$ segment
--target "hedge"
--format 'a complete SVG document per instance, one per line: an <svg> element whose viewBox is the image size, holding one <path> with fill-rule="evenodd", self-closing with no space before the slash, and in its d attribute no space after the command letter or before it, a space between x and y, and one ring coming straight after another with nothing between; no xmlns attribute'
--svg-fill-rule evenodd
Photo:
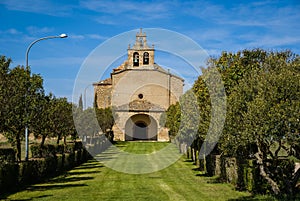
<svg viewBox="0 0 300 201"><path fill-rule="evenodd" d="M208 155L206 158L206 168L208 176L215 176L213 175L220 176L221 174L221 156L219 155Z"/></svg>
<svg viewBox="0 0 300 201"><path fill-rule="evenodd" d="M15 162L16 158L15 156L15 152L13 148L1 148L0 151L0 160L1 164L4 162Z"/></svg>
<svg viewBox="0 0 300 201"><path fill-rule="evenodd" d="M3 192L9 191L11 189L15 188L18 184L18 177L19 179L18 171L18 167L17 163L1 163L0 166L0 195L2 191Z"/></svg>
<svg viewBox="0 0 300 201"><path fill-rule="evenodd" d="M31 145L30 150L31 148L32 157L35 158L43 158L52 157L56 157L57 149L55 146L56 145L47 144L42 146L38 144L33 144L35 145Z"/></svg>
<svg viewBox="0 0 300 201"><path fill-rule="evenodd" d="M12 148L6 149L0 149L0 194L9 192L14 191L23 186L31 184L42 181L48 178L58 175L64 171L69 170L87 161L90 157L90 156L86 149L83 147L81 142L77 142L75 143L69 143L65 146L58 145L47 145L41 146L36 144L31 146L31 150L33 158L28 161L17 163L15 159L15 152Z"/></svg>

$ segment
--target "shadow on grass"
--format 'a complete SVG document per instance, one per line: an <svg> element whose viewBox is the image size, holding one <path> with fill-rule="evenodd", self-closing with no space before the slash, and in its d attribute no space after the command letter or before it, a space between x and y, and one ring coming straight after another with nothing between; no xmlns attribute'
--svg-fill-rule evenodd
<svg viewBox="0 0 300 201"><path fill-rule="evenodd" d="M252 196L243 196L245 197L240 197L236 199L230 199L227 201L257 201L262 199L258 199Z"/></svg>
<svg viewBox="0 0 300 201"><path fill-rule="evenodd" d="M188 159L184 160L184 162L188 163L195 162L191 159Z"/></svg>
<svg viewBox="0 0 300 201"><path fill-rule="evenodd" d="M75 168L72 170L90 169L105 167L104 166L99 164L97 165L89 164L87 165L83 165Z"/></svg>
<svg viewBox="0 0 300 201"><path fill-rule="evenodd" d="M54 184L52 185L39 185L31 186L26 189L29 191L37 191L54 190L58 189L71 188L78 187L89 186L85 184Z"/></svg>
<svg viewBox="0 0 300 201"><path fill-rule="evenodd" d="M94 178L95 177L66 177L68 178L64 177L60 177L62 178L58 178L51 180L50 179L47 183L53 184L54 183L62 183L75 182L79 181L90 180Z"/></svg>
<svg viewBox="0 0 300 201"><path fill-rule="evenodd" d="M29 191L45 191L58 189L62 189L80 187L89 186L86 184L78 183L76 182L91 180L95 178L91 176L85 176L83 175L90 174L94 174L102 172L98 170L93 171L89 171L90 170L88 169L104 167L98 163L100 162L94 161L90 161L80 166L73 169L74 170L79 170L77 169L81 170L77 172L76 171L72 171L66 172L59 176L54 178L51 178L42 183L36 184L34 184L27 186L22 187L16 191L11 192L0 195L0 200L13 200L7 198L14 193L19 192L24 190ZM31 200L40 198L45 197L54 196L52 195L42 195L44 196L39 196L23 199L16 199L19 201L24 200Z"/></svg>
<svg viewBox="0 0 300 201"><path fill-rule="evenodd" d="M245 197L240 197L236 199L230 199L227 201L278 201L282 199L276 199L277 198L272 197L260 198L258 198L254 196L243 196ZM281 200L284 201L288 201L285 199L283 199Z"/></svg>
<svg viewBox="0 0 300 201"><path fill-rule="evenodd" d="M77 175L92 174L97 174L101 172L102 171L89 171L85 172L82 171L78 172L69 172L68 175Z"/></svg>
<svg viewBox="0 0 300 201"><path fill-rule="evenodd" d="M120 147L121 148L122 147L126 147L126 145L122 144L115 144L115 146L119 148Z"/></svg>
<svg viewBox="0 0 300 201"><path fill-rule="evenodd" d="M26 199L12 199L9 201L28 201L41 198L50 197L54 195L40 195L42 196L38 196Z"/></svg>

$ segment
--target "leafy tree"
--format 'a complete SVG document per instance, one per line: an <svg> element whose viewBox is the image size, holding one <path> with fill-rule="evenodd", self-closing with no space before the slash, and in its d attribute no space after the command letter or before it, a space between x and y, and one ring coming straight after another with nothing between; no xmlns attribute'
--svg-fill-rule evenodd
<svg viewBox="0 0 300 201"><path fill-rule="evenodd" d="M197 103L197 99L194 94L192 90L188 90L180 99L180 103L179 101L180 107L180 121L181 123L179 129L179 135L177 136L180 140L181 142L185 142L186 144L191 145L194 140L196 139L199 125L199 109Z"/></svg>
<svg viewBox="0 0 300 201"><path fill-rule="evenodd" d="M47 137L54 137L55 133L53 132L52 125L51 121L52 121L51 117L51 113L53 108L53 98L51 93L48 97L43 94L38 97L36 104L34 116L34 121L32 121L30 125L31 129L32 130L35 137L37 138L41 137L42 138L41 142L41 146L43 146Z"/></svg>
<svg viewBox="0 0 300 201"><path fill-rule="evenodd" d="M103 133L105 133L106 136L112 143L113 139L113 135L112 128L115 123L116 114L113 113L113 109L109 107L107 108L95 108L95 110L97 118L98 123Z"/></svg>
<svg viewBox="0 0 300 201"><path fill-rule="evenodd" d="M57 144L59 144L59 143L62 138L64 139L64 143L66 143L66 140L67 136L73 135L75 132L75 128L73 120L72 108L72 104L68 102L66 98L54 98L53 101L53 108L51 112L51 117L52 121L51 122L53 127L53 131L57 136Z"/></svg>
<svg viewBox="0 0 300 201"><path fill-rule="evenodd" d="M202 143L205 138L205 145L210 145L215 143L219 136L212 134L222 127L222 119L218 115L222 110L226 110L226 119L223 134L218 144L218 148L223 155L239 157L244 159L249 158L255 158L261 175L269 185L274 193L277 194L284 192L292 194L295 192L295 187L300 176L300 170L293 174L293 166L287 165L279 165L282 158L288 158L292 157L300 159L300 136L299 132L300 124L299 116L300 110L300 57L289 51L275 52L269 52L259 49L253 50L245 50L234 53L223 52L220 57L209 59L207 69L203 69L203 73L195 83L192 89L198 100L199 118L199 122L198 135L196 139L196 144ZM191 122L193 115L189 116L184 114L179 115L180 118L174 118L177 111L181 111L179 107L171 106L166 113L166 125L172 130L179 131L181 138L188 138L189 134L188 129L196 127ZM214 76L218 72L210 70L214 68L218 70L224 83L225 91L222 91L222 87L214 83ZM189 101L186 101L188 110L187 114L194 114ZM185 123L180 128L176 127L178 119ZM189 96L189 92L183 95L182 100L189 100ZM225 93L227 97L227 108L221 103L225 101ZM220 104L222 107L214 108L214 104ZM208 132L212 133L208 139L207 136ZM287 153L282 156L283 152Z"/></svg>
<svg viewBox="0 0 300 201"><path fill-rule="evenodd" d="M24 138L24 129L26 124L30 124L33 112L35 106L34 104L38 94L43 93L43 89L42 85L43 81L39 75L31 74L29 67L25 68L19 66L12 69L10 69L6 75L7 79L6 80L7 84L4 89L5 95L2 112L4 118L2 122L2 129L4 132L4 134L12 145L16 148L17 158L20 162L21 158L21 142ZM2 60L2 65L9 65L9 60Z"/></svg>
<svg viewBox="0 0 300 201"><path fill-rule="evenodd" d="M169 134L174 137L178 134L181 120L181 111L179 102L178 102L175 104L170 106L167 110L165 114L165 117L163 116L160 121L161 124L165 124L166 127L169 128Z"/></svg>
<svg viewBox="0 0 300 201"><path fill-rule="evenodd" d="M100 129L96 116L94 108L89 108L85 110L81 111L82 110L74 106L73 111L73 116L76 127L76 130L79 136L79 137L84 139L87 136L91 136L91 137L99 133L100 133Z"/></svg>
<svg viewBox="0 0 300 201"><path fill-rule="evenodd" d="M41 146L43 146L47 137L57 137L57 145L63 137L66 144L66 137L72 134L73 135L75 131L72 115L72 104L67 102L67 98L56 98L51 94L47 96L42 95L37 101L35 109L35 118L34 116L35 121L30 124L34 133L35 137L41 137Z"/></svg>
<svg viewBox="0 0 300 201"><path fill-rule="evenodd" d="M299 157L296 144L299 144L299 139L300 85L299 57L293 54L289 51L279 52L268 52L261 51L261 55L257 53L258 49L252 53L246 54L245 57L251 55L250 59L242 57L238 60L244 61L244 65L239 68L247 69L239 80L237 85L231 86L228 101L229 103L227 120L223 137L221 143L223 152L229 155L237 155L244 154L239 157L255 157L262 177L266 180L275 194L279 194L283 190L292 193L300 174L300 171L291 176L291 171L285 167L276 165L280 157L285 157L278 154L282 151L288 151L286 157L290 156ZM278 172L283 172L285 183L283 186L278 179ZM276 168L268 166L268 162L276 166ZM238 151L242 148L243 152Z"/></svg>
<svg viewBox="0 0 300 201"><path fill-rule="evenodd" d="M12 60L5 57L6 56L1 56L0 59L0 106L1 104L0 113L0 132L3 132L5 126L4 123L6 117L5 116L7 108L6 102L7 103L9 98L8 95L8 82L9 78L8 76L9 72L9 68L11 61Z"/></svg>

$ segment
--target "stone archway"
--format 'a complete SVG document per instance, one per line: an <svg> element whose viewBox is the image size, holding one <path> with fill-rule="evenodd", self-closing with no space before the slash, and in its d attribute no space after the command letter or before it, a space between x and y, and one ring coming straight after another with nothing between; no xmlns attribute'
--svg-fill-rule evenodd
<svg viewBox="0 0 300 201"><path fill-rule="evenodd" d="M125 139L126 141L139 140L157 140L158 127L155 119L151 116L147 114L135 114L128 119L125 125Z"/></svg>

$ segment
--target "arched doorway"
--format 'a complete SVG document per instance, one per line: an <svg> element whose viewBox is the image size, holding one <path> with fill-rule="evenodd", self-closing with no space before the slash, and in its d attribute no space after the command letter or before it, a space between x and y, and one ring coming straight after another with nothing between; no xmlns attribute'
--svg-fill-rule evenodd
<svg viewBox="0 0 300 201"><path fill-rule="evenodd" d="M145 122L141 121L137 122L135 122L133 126L133 140L147 140L148 132L148 127L147 129L148 125Z"/></svg>
<svg viewBox="0 0 300 201"><path fill-rule="evenodd" d="M155 119L149 115L145 114L138 114L131 116L127 121L125 127L125 139L126 141L139 140L157 140L157 135L158 129L157 124Z"/></svg>

